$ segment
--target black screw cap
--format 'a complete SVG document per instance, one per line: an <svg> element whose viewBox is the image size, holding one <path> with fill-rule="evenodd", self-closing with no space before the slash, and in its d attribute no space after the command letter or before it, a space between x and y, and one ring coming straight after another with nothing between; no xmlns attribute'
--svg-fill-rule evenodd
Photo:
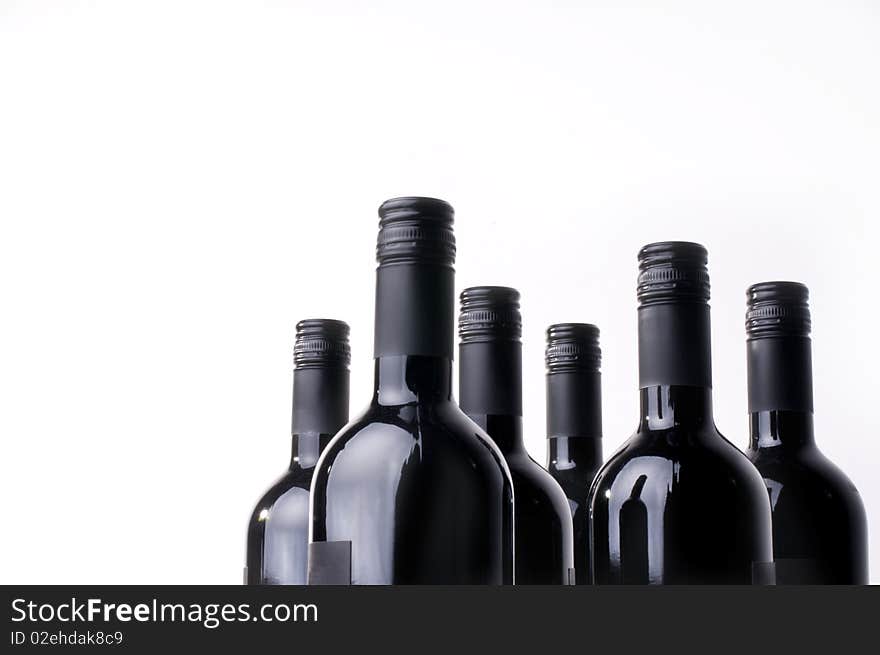
<svg viewBox="0 0 880 655"><path fill-rule="evenodd" d="M805 285L797 282L774 281L754 284L747 291L746 333L749 340L753 339L784 336L794 336L809 337L811 330L811 318L809 306L809 291Z"/></svg>
<svg viewBox="0 0 880 655"><path fill-rule="evenodd" d="M639 269L637 295L640 306L677 302L708 302L710 295L710 286L707 266L708 256L706 249L700 244L688 242L669 241L650 244L643 247L638 255Z"/></svg>
<svg viewBox="0 0 880 655"><path fill-rule="evenodd" d="M455 262L456 247L453 229L454 213L452 206L442 200L423 197L401 197L385 201L379 208L380 226L377 243L377 260L380 265L407 262L430 262L451 265Z"/></svg>
<svg viewBox="0 0 880 655"><path fill-rule="evenodd" d="M349 368L351 357L349 339L350 329L347 323L338 320L328 319L306 319L297 323L294 347L294 369L317 368Z"/></svg>
<svg viewBox="0 0 880 655"><path fill-rule="evenodd" d="M599 330L595 325L579 323L558 323L550 326L547 330L547 344L545 354L545 361L548 373L578 371L599 372L601 363L601 350L599 344Z"/></svg>
<svg viewBox="0 0 880 655"><path fill-rule="evenodd" d="M459 318L459 334L462 344L481 341L519 341L521 337L522 323L520 308L520 293L514 288L495 286L479 286L465 289L460 296L461 308Z"/></svg>

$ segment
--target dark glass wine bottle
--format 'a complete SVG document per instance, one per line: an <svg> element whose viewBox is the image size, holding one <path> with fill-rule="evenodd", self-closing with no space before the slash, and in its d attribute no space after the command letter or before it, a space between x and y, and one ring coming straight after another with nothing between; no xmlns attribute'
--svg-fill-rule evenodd
<svg viewBox="0 0 880 655"><path fill-rule="evenodd" d="M847 476L819 451L814 440L811 347L811 320L806 286L793 282L766 282L749 287L746 319L750 442L748 455L764 478L772 508L774 553L777 584L868 584L867 530L865 510L858 492Z"/></svg>
<svg viewBox="0 0 880 655"><path fill-rule="evenodd" d="M573 582L574 566L571 516L564 492L548 473L528 455L523 439L522 400L522 359L520 293L513 288L485 286L467 288L461 295L461 312L459 318L459 402L462 410L490 436L503 453L513 479L515 502L515 580L518 585L533 584L559 585Z"/></svg>
<svg viewBox="0 0 880 655"><path fill-rule="evenodd" d="M349 419L349 326L344 322L326 319L303 320L297 324L294 351L293 411L292 422L292 457L288 471L268 490L256 505L248 525L245 583L250 585L271 584L297 585L306 584L309 522L309 491L314 469L321 451L335 434Z"/></svg>
<svg viewBox="0 0 880 655"><path fill-rule="evenodd" d="M454 403L451 386L455 319L453 210L446 202L428 198L400 198L387 201L380 207L375 325L375 391L369 408L330 442L319 462L313 483L309 581L314 584L510 584L513 577L513 493L511 476L499 448Z"/></svg>
<svg viewBox="0 0 880 655"><path fill-rule="evenodd" d="M748 459L717 431L712 415L709 292L706 249L696 243L666 242L647 245L639 254L638 301L639 368L641 416L637 431L600 470L590 492L593 577L598 584L743 584L772 582L772 533L770 507L763 481Z"/></svg>
<svg viewBox="0 0 880 655"><path fill-rule="evenodd" d="M590 488L602 461L602 430L599 331L593 324L563 323L550 326L547 331L546 364L546 432L548 439L548 470L562 488L568 500L573 520L574 558L577 584L591 584L588 497Z"/></svg>

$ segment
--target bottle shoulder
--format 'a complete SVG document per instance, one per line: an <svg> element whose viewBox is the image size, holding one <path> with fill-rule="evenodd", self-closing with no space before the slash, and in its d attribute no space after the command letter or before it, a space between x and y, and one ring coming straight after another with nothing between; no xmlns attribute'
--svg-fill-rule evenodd
<svg viewBox="0 0 880 655"><path fill-rule="evenodd" d="M715 429L693 432L673 428L668 430L636 431L607 461L597 474L594 483L594 487L608 489L625 470L627 478L645 475L648 480L655 477L661 480L686 480L704 487L721 486L736 486L745 487L755 492L765 493L761 476L743 452L738 449Z"/></svg>
<svg viewBox="0 0 880 655"><path fill-rule="evenodd" d="M806 497L811 497L825 505L835 505L848 506L857 514L865 515L863 502L857 489L849 477L833 462L824 455L816 446L811 444L793 448L778 446L753 450L748 453L751 460L769 487L779 490L781 500L784 494L785 500Z"/></svg>
<svg viewBox="0 0 880 655"><path fill-rule="evenodd" d="M251 523L264 521L269 513L275 512L276 508L283 506L301 506L304 498L308 499L309 490L313 469L303 469L299 467L292 467L276 480L264 493L255 505L250 519Z"/></svg>
<svg viewBox="0 0 880 655"><path fill-rule="evenodd" d="M567 499L580 503L585 502L589 494L590 488L601 466L595 470L565 469L566 470L555 469L551 470L550 474L562 489Z"/></svg>
<svg viewBox="0 0 880 655"><path fill-rule="evenodd" d="M774 471L787 472L794 476L799 476L805 479L812 478L822 478L827 480L835 486L846 487L854 487L853 483L843 471L813 444L794 447L782 445L749 450L748 455L753 464L761 471Z"/></svg>
<svg viewBox="0 0 880 655"><path fill-rule="evenodd" d="M584 460L569 458L563 461L549 459L547 469L550 474L563 489L568 498L582 502L587 498L592 483L603 466L601 451L596 453L594 457L589 457ZM615 456L614 452L609 459Z"/></svg>
<svg viewBox="0 0 880 655"><path fill-rule="evenodd" d="M569 507L568 501L564 491L556 479L524 450L514 455L507 455L506 460L513 480L514 490L518 500L525 493L538 502L543 502L553 506L558 511L567 512Z"/></svg>
<svg viewBox="0 0 880 655"><path fill-rule="evenodd" d="M344 427L331 441L328 447L338 446L340 442L346 442L363 437L365 433L373 433L378 430L394 434L404 433L416 438L426 438L443 437L469 444L474 442L474 436L481 442L487 441L489 436L452 402L441 403L416 403L396 406L380 405L371 405L357 418Z"/></svg>
<svg viewBox="0 0 880 655"><path fill-rule="evenodd" d="M328 444L317 465L317 475L325 475L330 467L352 467L364 471L390 467L398 469L404 464L413 465L417 462L490 469L501 472L509 481L510 475L503 457L493 441L451 401L434 403L416 403L398 406L372 405L340 431Z"/></svg>

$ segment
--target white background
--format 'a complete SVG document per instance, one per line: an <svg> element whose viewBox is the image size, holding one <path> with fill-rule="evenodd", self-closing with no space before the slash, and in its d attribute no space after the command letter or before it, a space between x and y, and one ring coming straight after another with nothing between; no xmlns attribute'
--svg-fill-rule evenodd
<svg viewBox="0 0 880 655"><path fill-rule="evenodd" d="M871 520L872 580L880 582L880 507L876 311L880 158L880 8L873 2L438 2L156 1L0 2L0 436L0 580L4 583L239 583L247 519L255 500L288 463L292 328L300 317L338 317L353 326L353 412L370 399L376 208L387 197L414 194L446 198L457 208L458 288L481 283L513 285L523 293L527 446L544 463L543 329L553 321L594 321L602 331L606 455L632 433L637 417L635 258L640 245L658 239L702 241L710 252L717 424L740 448L747 444L744 327L745 288L752 282L779 278L805 281L812 291L818 441L860 488Z"/></svg>

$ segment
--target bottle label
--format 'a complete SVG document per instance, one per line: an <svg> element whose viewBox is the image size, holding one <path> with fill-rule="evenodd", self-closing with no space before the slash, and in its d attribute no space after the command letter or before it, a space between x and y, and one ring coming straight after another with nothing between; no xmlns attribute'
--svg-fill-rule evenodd
<svg viewBox="0 0 880 655"><path fill-rule="evenodd" d="M775 562L753 562L752 567L752 585L776 585L776 580L777 570Z"/></svg>
<svg viewBox="0 0 880 655"><path fill-rule="evenodd" d="M313 542L309 544L308 567L308 585L351 585L351 541L333 541L331 542Z"/></svg>

